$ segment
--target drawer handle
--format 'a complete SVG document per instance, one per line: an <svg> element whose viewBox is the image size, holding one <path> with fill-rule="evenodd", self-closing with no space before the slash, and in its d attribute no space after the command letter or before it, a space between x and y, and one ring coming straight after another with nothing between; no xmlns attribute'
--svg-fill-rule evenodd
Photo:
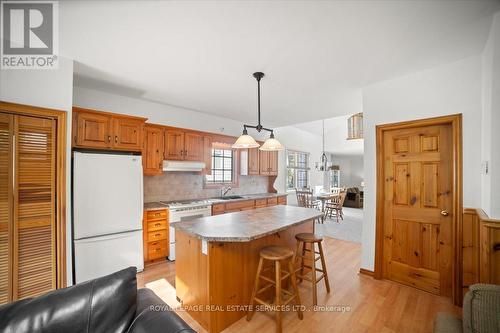
<svg viewBox="0 0 500 333"><path fill-rule="evenodd" d="M158 233L154 235L156 236L154 237L158 237L162 235Z"/></svg>
<svg viewBox="0 0 500 333"><path fill-rule="evenodd" d="M160 216L160 213L155 213L155 216Z"/></svg>
<svg viewBox="0 0 500 333"><path fill-rule="evenodd" d="M161 224L160 223L156 223L155 226L156 227L161 226Z"/></svg>

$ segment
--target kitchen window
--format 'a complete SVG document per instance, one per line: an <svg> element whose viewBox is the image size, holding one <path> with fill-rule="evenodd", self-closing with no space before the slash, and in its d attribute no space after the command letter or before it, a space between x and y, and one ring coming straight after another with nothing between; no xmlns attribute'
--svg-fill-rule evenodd
<svg viewBox="0 0 500 333"><path fill-rule="evenodd" d="M296 189L296 188L300 189L309 187L309 153L297 151L287 150L287 182L286 180L287 191L292 191Z"/></svg>
<svg viewBox="0 0 500 333"><path fill-rule="evenodd" d="M227 147L212 147L211 159L212 159L211 173L205 176L205 184L210 185L234 185L236 182L235 166L236 164L236 151Z"/></svg>

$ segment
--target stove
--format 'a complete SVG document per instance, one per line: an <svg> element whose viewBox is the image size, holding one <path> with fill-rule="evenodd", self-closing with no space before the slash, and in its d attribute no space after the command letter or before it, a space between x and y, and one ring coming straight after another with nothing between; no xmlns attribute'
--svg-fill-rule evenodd
<svg viewBox="0 0 500 333"><path fill-rule="evenodd" d="M208 200L183 200L181 201L177 200L175 201L160 201L161 204L168 206L170 227L169 228L169 245L170 249L168 259L174 262L175 258L175 229L172 225L176 223L181 223L184 221L190 220L211 215L211 209L212 203Z"/></svg>

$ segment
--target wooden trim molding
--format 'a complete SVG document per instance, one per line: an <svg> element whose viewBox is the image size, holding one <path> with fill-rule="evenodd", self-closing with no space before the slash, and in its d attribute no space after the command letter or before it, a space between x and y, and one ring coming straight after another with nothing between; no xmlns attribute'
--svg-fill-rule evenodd
<svg viewBox="0 0 500 333"><path fill-rule="evenodd" d="M452 232L453 236L452 247L452 274L453 278L452 285L452 300L455 305L461 305L462 299L462 230L462 150L462 115L458 114L445 116L380 125L376 126L376 178L376 231L375 254L375 263L374 276L377 280L382 278L383 253L383 247L384 195L384 162L383 137L385 131L400 129L426 126L443 125L448 124L452 126L453 156L452 176L453 198L453 221Z"/></svg>
<svg viewBox="0 0 500 333"><path fill-rule="evenodd" d="M66 195L66 178L67 118L67 112L63 111L33 106L0 101L0 111L16 115L34 116L42 118L52 119L56 121L57 125L56 132L56 191L56 264L57 268L56 279L56 284L57 288L63 288L67 286L66 263Z"/></svg>
<svg viewBox="0 0 500 333"><path fill-rule="evenodd" d="M368 270L369 269L360 268L359 270L359 274L366 275L372 277L374 277L374 271Z"/></svg>

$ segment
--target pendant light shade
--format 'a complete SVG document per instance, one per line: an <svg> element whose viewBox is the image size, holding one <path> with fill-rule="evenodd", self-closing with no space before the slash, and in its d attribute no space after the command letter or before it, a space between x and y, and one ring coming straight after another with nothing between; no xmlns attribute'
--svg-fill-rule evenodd
<svg viewBox="0 0 500 333"><path fill-rule="evenodd" d="M284 146L276 139L275 139L273 134L271 134L270 138L266 140L262 146L259 149L263 151L280 151L284 149Z"/></svg>
<svg viewBox="0 0 500 333"><path fill-rule="evenodd" d="M239 149L256 148L260 146L255 140L254 138L249 135L248 135L246 130L244 130L243 133L236 141L232 146L232 148Z"/></svg>
<svg viewBox="0 0 500 333"><path fill-rule="evenodd" d="M263 130L271 133L270 138L266 140L262 146L258 149L265 151L274 151L283 150L284 146L280 142L274 138L273 130L265 127L261 123L260 96L260 80L264 77L264 73L260 72L254 72L253 77L257 80L258 114L258 124L254 126L245 124L243 126L243 133L236 141L232 146L232 148L236 149L255 148L260 146L255 140L254 138L248 135L247 128L252 128L259 132Z"/></svg>

